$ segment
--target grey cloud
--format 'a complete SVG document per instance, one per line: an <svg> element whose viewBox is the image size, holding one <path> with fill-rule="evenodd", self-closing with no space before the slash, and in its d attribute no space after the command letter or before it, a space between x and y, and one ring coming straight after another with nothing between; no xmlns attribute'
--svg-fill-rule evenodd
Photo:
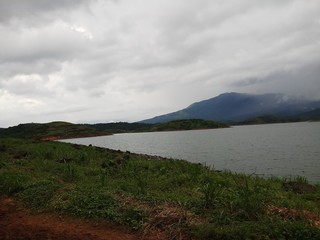
<svg viewBox="0 0 320 240"><path fill-rule="evenodd" d="M78 57L85 52L85 46L90 42L80 33L73 31L68 25L62 24L54 24L39 28L26 29L22 31L14 29L7 33L2 29L1 31L3 36L0 40L0 44L2 48L0 55L0 86L11 93L21 95L32 95L52 96L52 92L43 87L43 83L38 82L33 86L32 80L32 75L39 75L43 80L43 82L47 82L49 74L54 74L61 72L65 63ZM26 82L31 81L30 84L16 84L16 79L20 76L31 76Z"/></svg>
<svg viewBox="0 0 320 240"><path fill-rule="evenodd" d="M21 62L11 62L1 63L0 66L0 82L4 80L8 80L9 78L13 77L18 74L29 75L33 74L46 75L50 73L55 73L60 71L62 67L62 63L53 59L41 59L41 61Z"/></svg>
<svg viewBox="0 0 320 240"><path fill-rule="evenodd" d="M69 29L67 25L61 24L55 24L39 29L27 29L23 31L19 31L5 32L6 29L1 31L2 37L0 40L0 44L3 48L0 55L0 62L28 62L40 59L59 59L64 60L65 58L69 58L82 49L84 44L87 44L86 39L80 34Z"/></svg>
<svg viewBox="0 0 320 240"><path fill-rule="evenodd" d="M50 88L50 81L47 76L45 76L34 74L29 74L27 75L23 74L15 75L14 77L6 79L2 79L0 82L0 90L5 90L8 94L16 96L23 96L27 98L29 97L34 98L38 98L42 99L47 98L52 98L56 97L55 90Z"/></svg>
<svg viewBox="0 0 320 240"><path fill-rule="evenodd" d="M66 14L71 10L89 3L91 1L81 0L57 0L53 1L49 0L26 0L22 1L18 0L0 0L0 22L8 23L15 20L23 20L23 24L29 24L27 23L38 24L42 24L42 21L50 21L57 16L55 14L60 11Z"/></svg>
<svg viewBox="0 0 320 240"><path fill-rule="evenodd" d="M63 115L75 113L81 113L86 111L90 109L87 107L77 106L73 106L71 107L62 107L61 109L57 110L48 110L38 114L34 114L37 115L43 114L48 115Z"/></svg>
<svg viewBox="0 0 320 240"><path fill-rule="evenodd" d="M293 69L283 69L273 73L268 76L257 78L247 79L233 83L231 86L240 89L249 89L253 92L278 92L285 93L289 95L303 96L308 99L320 99L320 86L319 82L320 70L320 59L319 61L306 66L300 67Z"/></svg>
<svg viewBox="0 0 320 240"><path fill-rule="evenodd" d="M90 116L94 119L141 119L147 114L157 114L157 110L164 112L173 111L197 101L214 96L225 91L260 92L282 91L289 93L309 95L320 98L316 93L319 89L317 80L320 45L320 5L318 1L290 0L263 0L259 1L247 0L174 0L151 1L143 0L117 1L106 0L76 1L35 1L0 0L0 45L3 49L0 53L0 90L5 96L0 99L0 104L14 105L15 98L25 103L30 100L40 100L52 113L66 105L84 107L84 112L70 112L69 118L79 122L82 115ZM37 112L44 112L40 104L35 107L27 106ZM47 114L48 119L68 113L56 113L59 115ZM6 110L8 115L16 116L13 112ZM32 80L32 76L38 76L38 81ZM21 83L21 76L28 79Z"/></svg>

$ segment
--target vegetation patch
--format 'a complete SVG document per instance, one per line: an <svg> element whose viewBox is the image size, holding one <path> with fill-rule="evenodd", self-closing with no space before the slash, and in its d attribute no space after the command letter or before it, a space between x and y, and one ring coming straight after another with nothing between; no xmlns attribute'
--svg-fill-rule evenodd
<svg viewBox="0 0 320 240"><path fill-rule="evenodd" d="M6 195L10 196L20 192L24 190L26 188L27 182L31 180L30 179L26 174L14 171L4 171L0 172L0 191L2 195Z"/></svg>
<svg viewBox="0 0 320 240"><path fill-rule="evenodd" d="M143 229L145 235L155 234L163 233L168 239L189 239L190 237L189 230L191 225L195 224L199 224L205 222L205 220L193 213L185 209L180 206L168 205L169 206L164 206L154 211L150 216L147 223L144 224Z"/></svg>
<svg viewBox="0 0 320 240"><path fill-rule="evenodd" d="M45 180L45 179L37 182L33 182L25 186L25 189L18 194L17 196L25 203L32 208L37 209L45 209L49 207L53 198L58 190L60 189L62 185L51 180Z"/></svg>
<svg viewBox="0 0 320 240"><path fill-rule="evenodd" d="M272 178L265 179L252 175L237 174L229 172L219 172L200 164L195 164L180 160L176 160L93 147L88 147L58 142L44 142L11 138L0 138L0 193L2 197L9 196L23 203L36 211L46 211L64 215L71 215L83 218L110 221L138 231L147 239L150 234L161 239L320 239L319 217L320 213L320 186L307 183L305 178L287 179Z"/></svg>
<svg viewBox="0 0 320 240"><path fill-rule="evenodd" d="M149 126L136 130L139 131L144 131L148 132L159 131L169 131L186 130L207 129L223 128L230 127L226 124L212 121L199 119L184 119L180 120L175 120L163 123L153 124Z"/></svg>

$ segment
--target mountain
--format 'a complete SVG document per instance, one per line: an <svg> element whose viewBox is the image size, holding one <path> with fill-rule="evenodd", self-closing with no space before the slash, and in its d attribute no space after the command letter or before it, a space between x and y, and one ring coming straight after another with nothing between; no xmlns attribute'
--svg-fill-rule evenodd
<svg viewBox="0 0 320 240"><path fill-rule="evenodd" d="M284 116L293 116L313 111L320 108L320 101L310 101L302 99L294 98L281 94L268 94L258 95L238 93L232 93L225 93L210 99L198 102L192 104L186 108L179 111L159 116L141 121L143 123L157 123L183 119L200 119L224 122L228 122L229 123L241 121L263 115Z"/></svg>

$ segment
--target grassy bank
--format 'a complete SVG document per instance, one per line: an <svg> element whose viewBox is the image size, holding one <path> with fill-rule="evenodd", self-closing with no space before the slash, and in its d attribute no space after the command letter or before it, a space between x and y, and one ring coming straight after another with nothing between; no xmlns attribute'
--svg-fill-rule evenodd
<svg viewBox="0 0 320 240"><path fill-rule="evenodd" d="M301 183L305 188L297 189L286 179L264 179L253 176L214 171L205 166L181 161L135 154L93 147L88 147L57 142L42 142L10 138L0 139L0 194L17 199L33 210L57 213L92 219L105 219L138 231L142 234L162 233L169 239L320 239L320 185L309 186L303 178L295 179L296 184Z"/></svg>

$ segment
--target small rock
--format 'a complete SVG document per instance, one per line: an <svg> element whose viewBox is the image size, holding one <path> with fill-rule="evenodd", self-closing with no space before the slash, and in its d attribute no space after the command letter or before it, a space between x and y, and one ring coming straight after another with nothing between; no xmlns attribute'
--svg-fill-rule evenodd
<svg viewBox="0 0 320 240"><path fill-rule="evenodd" d="M14 155L13 158L17 160L23 159L23 158L27 157L29 153L25 151L20 151Z"/></svg>
<svg viewBox="0 0 320 240"><path fill-rule="evenodd" d="M312 185L307 183L300 182L296 182L292 181L293 182L288 182L283 184L283 188L287 191L291 190L292 191L295 193L300 193L298 194L307 193L311 193L315 192L316 189L315 186Z"/></svg>
<svg viewBox="0 0 320 240"><path fill-rule="evenodd" d="M0 146L0 152L4 152L8 150L7 149L6 145L2 144Z"/></svg>
<svg viewBox="0 0 320 240"><path fill-rule="evenodd" d="M75 161L74 159L70 158L62 157L64 158L62 158L57 162L62 163L69 163Z"/></svg>

